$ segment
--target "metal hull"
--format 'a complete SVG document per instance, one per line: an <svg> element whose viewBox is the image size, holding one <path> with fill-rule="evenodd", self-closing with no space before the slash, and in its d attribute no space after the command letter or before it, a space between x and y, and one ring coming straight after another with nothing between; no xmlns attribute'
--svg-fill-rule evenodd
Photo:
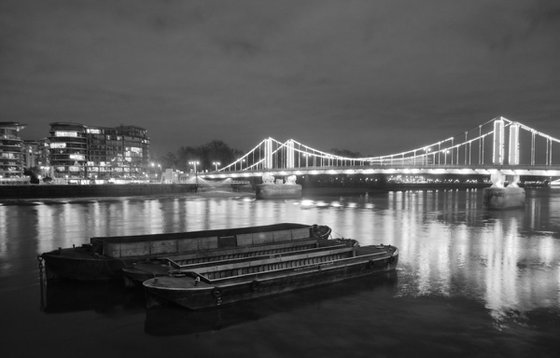
<svg viewBox="0 0 560 358"><path fill-rule="evenodd" d="M316 239L312 240L300 240L282 244L257 246L249 248L239 249L234 251L232 250L225 254L211 258L207 261L192 264L178 265L171 265L167 264L161 260L155 260L148 262L139 262L123 268L125 281L125 285L130 286L140 285L144 281L156 277L165 276L182 271L184 272L198 269L206 266L217 265L224 262L240 262L250 260L254 260L266 257L291 255L318 250L327 250L338 245L349 245L353 244L353 240L346 241L338 239L329 240L325 239Z"/></svg>
<svg viewBox="0 0 560 358"><path fill-rule="evenodd" d="M235 250L236 248L257 246L263 244L295 240L290 235L291 231L299 231L303 236L319 238L329 237L331 230L326 226L316 226L297 224L278 224L273 225L221 230L212 230L197 232L188 232L183 234L190 237L183 238L181 233L146 235L135 237L123 237L91 238L92 245L85 245L77 247L54 250L40 255L40 259L44 262L48 279L65 279L83 281L98 281L118 279L122 279L124 267L132 265L132 263L160 257L171 257L188 253L195 254L204 257L215 250L230 249ZM161 243L172 243L169 247L179 247L182 242L196 241L203 245L211 240L217 247L197 250L191 249L192 245L188 246L188 250L171 253L155 252L155 248L160 248ZM141 255L116 257L107 254L106 245L116 240L117 246L122 240L135 250L129 250ZM241 236L246 237L253 234L255 241L241 240ZM215 233L227 233L223 238ZM142 251L136 249L135 245L146 250ZM207 237L210 233L215 236Z"/></svg>
<svg viewBox="0 0 560 358"><path fill-rule="evenodd" d="M106 258L84 257L70 257L65 254L65 250L73 250L71 249L63 249L60 255L55 252L46 253L41 256L44 260L45 264L47 279L65 279L83 281L101 281L117 279L121 276L121 270L126 264L123 260Z"/></svg>
<svg viewBox="0 0 560 358"><path fill-rule="evenodd" d="M279 275L256 274L253 278L239 282L234 280L230 283L225 283L212 287L196 287L188 289L174 288L163 289L157 286L157 282L167 278L158 278L144 282L148 307L170 302L193 310L216 307L241 301L265 297L333 283L392 271L396 268L398 261L398 255L374 260L370 258L355 257L344 264L336 263L328 263L306 267L296 268Z"/></svg>

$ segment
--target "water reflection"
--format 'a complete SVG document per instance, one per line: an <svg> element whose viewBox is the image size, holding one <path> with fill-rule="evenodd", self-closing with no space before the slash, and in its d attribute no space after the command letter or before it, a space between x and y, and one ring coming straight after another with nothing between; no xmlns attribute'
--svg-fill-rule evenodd
<svg viewBox="0 0 560 358"><path fill-rule="evenodd" d="M356 239L363 245L378 243L394 244L400 248L400 263L397 295L401 297L442 296L474 299L484 304L497 323L516 312L525 312L538 308L560 308L560 247L558 231L560 224L560 192L546 191L528 191L526 209L498 212L486 211L482 206L481 191L435 190L431 191L411 191L335 197L307 197L303 200L282 200L258 201L241 198L222 198L186 197L105 199L76 202L51 201L24 205L0 205L0 278L24 273L36 266L35 255L52 249L85 243L93 236L126 235L260 225L284 222L329 224L337 235Z"/></svg>
<svg viewBox="0 0 560 358"><path fill-rule="evenodd" d="M520 210L497 212L475 211L470 208L477 206L472 202L472 193L467 192L464 200L460 192L443 192L428 193L423 194L426 204L421 211L417 211L419 200L414 193L397 193L388 196L388 207L393 210L382 223L378 231L392 237L391 242L402 248L401 256L405 269L414 273L414 279L401 294L424 295L460 295L483 300L494 318L498 322L510 316L513 311L525 312L540 307L557 307L559 299L559 242L553 238L558 228L558 222L547 218L550 208L545 197L530 198L526 211ZM528 227L522 227L525 222Z"/></svg>
<svg viewBox="0 0 560 358"><path fill-rule="evenodd" d="M378 302L385 297L392 297L397 283L397 275L393 273L374 277L370 277L360 280L351 280L317 288L269 297L265 300L255 300L242 302L212 310L190 311L179 307L164 306L146 310L145 332L151 335L160 336L183 335L224 329L224 328L262 319L273 315L291 313L306 309L310 306L322 306L332 302L344 301L345 297L358 295L362 296L361 300L368 302Z"/></svg>
<svg viewBox="0 0 560 358"><path fill-rule="evenodd" d="M139 312L144 310L145 304L143 293L140 288L134 289L124 287L120 281L114 282L87 283L64 281L58 282L41 280L41 308L44 313L65 313L79 311L94 311L99 313L110 314L121 311L130 311Z"/></svg>

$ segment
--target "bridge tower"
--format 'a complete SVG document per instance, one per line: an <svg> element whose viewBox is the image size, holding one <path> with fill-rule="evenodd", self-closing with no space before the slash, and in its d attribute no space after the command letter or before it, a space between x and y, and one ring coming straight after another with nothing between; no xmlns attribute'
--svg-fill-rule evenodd
<svg viewBox="0 0 560 358"><path fill-rule="evenodd" d="M509 142L508 157L508 161L509 165L519 165L520 161L519 148L519 127L520 129L519 123L511 123L509 129Z"/></svg>
<svg viewBox="0 0 560 358"><path fill-rule="evenodd" d="M505 127L503 118L501 117L494 121L493 142L493 151L492 164L502 166L504 163L504 131ZM491 171L491 179L493 186L498 187L503 187L505 180L505 175L498 169Z"/></svg>
<svg viewBox="0 0 560 358"><path fill-rule="evenodd" d="M494 121L493 144L493 158L492 163L496 165L503 165L504 159L504 121L501 116L500 118Z"/></svg>
<svg viewBox="0 0 560 358"><path fill-rule="evenodd" d="M290 139L286 143L286 168L294 168L295 166L294 146L294 141Z"/></svg>
<svg viewBox="0 0 560 358"><path fill-rule="evenodd" d="M494 121L493 156L493 164L501 166L504 164L505 158L505 129L504 118L502 117ZM511 123L509 127L508 148L508 165L518 165L520 161L519 146L519 131L520 127L518 123ZM506 177L501 170L498 169L493 172L491 176L491 180L495 186L502 186L506 179ZM519 180L519 176L515 175L509 180L510 184L516 184Z"/></svg>
<svg viewBox="0 0 560 358"><path fill-rule="evenodd" d="M508 161L508 165L520 165L519 142L519 131L520 125L517 123L511 123L509 130L509 138ZM516 186L520 179L519 175L513 175L510 181L510 185L512 184Z"/></svg>
<svg viewBox="0 0 560 358"><path fill-rule="evenodd" d="M264 169L273 169L273 163L272 142L272 138L266 138L264 142Z"/></svg>

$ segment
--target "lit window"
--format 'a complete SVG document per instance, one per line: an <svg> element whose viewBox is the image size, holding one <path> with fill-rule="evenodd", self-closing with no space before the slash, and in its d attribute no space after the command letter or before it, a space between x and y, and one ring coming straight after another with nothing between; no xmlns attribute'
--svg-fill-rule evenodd
<svg viewBox="0 0 560 358"><path fill-rule="evenodd" d="M74 131L55 131L55 136L58 137L78 137L78 132Z"/></svg>
<svg viewBox="0 0 560 358"><path fill-rule="evenodd" d="M75 160L85 160L85 156L82 154L70 154L69 158Z"/></svg>

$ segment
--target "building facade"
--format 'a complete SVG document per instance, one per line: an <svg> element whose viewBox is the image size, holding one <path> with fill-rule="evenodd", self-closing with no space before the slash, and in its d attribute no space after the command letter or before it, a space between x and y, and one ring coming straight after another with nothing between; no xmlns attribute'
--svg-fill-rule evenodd
<svg viewBox="0 0 560 358"><path fill-rule="evenodd" d="M76 123L57 122L51 123L50 138L50 164L53 169L54 178L61 178L69 180L124 180L129 181L142 180L146 178L146 170L149 158L149 140L146 129L134 126L121 126L112 128L88 126Z"/></svg>
<svg viewBox="0 0 560 358"><path fill-rule="evenodd" d="M86 179L86 162L87 148L86 127L80 123L62 122L50 123L49 143L50 161L54 178L73 180Z"/></svg>
<svg viewBox="0 0 560 358"><path fill-rule="evenodd" d="M19 132L26 126L18 122L0 122L0 179L5 179L21 177L23 176L24 167L23 158L23 141L20 137Z"/></svg>
<svg viewBox="0 0 560 358"><path fill-rule="evenodd" d="M49 143L47 138L40 140L23 140L23 160L24 168L38 168L43 173L48 174L50 161L49 154Z"/></svg>

